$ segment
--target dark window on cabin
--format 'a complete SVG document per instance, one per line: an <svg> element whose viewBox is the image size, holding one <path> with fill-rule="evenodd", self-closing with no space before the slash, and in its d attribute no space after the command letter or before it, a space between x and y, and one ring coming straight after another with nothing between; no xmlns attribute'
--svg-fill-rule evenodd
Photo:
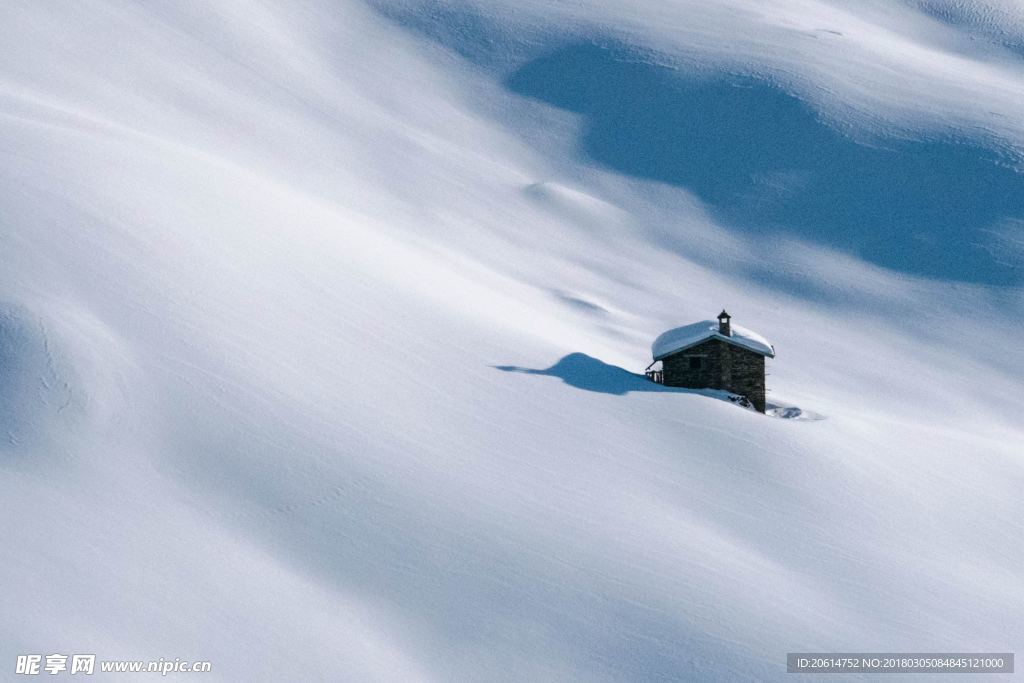
<svg viewBox="0 0 1024 683"><path fill-rule="evenodd" d="M698 370L702 368L702 359L699 357L689 357L689 370Z"/></svg>

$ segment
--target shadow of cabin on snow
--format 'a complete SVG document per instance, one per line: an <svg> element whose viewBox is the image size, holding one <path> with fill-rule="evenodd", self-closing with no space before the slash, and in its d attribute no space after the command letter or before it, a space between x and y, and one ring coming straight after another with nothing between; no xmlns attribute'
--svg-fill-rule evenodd
<svg viewBox="0 0 1024 683"><path fill-rule="evenodd" d="M507 365L493 366L498 370L540 376L558 377L566 384L581 390L620 396L635 392L689 392L752 407L762 413L767 413L765 359L775 356L774 348L765 338L750 330L731 323L730 316L723 310L718 319L702 321L668 331L658 337L651 348L655 360L648 366L645 377L578 352L567 355L549 368L539 369ZM794 406L772 405L773 415L784 418L821 419L817 414L806 412Z"/></svg>
<svg viewBox="0 0 1024 683"><path fill-rule="evenodd" d="M659 336L652 346L653 361L646 371L646 377L656 383L674 387L724 390L746 398L758 412L766 413L766 384L765 359L775 357L774 347L764 338L755 332L731 323L731 317L724 309L716 320L705 320L668 331Z"/></svg>

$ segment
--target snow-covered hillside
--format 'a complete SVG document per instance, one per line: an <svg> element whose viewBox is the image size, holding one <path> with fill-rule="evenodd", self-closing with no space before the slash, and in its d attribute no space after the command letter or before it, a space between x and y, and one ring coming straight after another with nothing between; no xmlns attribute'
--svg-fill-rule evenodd
<svg viewBox="0 0 1024 683"><path fill-rule="evenodd" d="M0 672L13 677L16 654L95 653L99 659L210 660L209 680L783 680L786 651L1024 651L1024 213L1023 10L1013 2L607 0L187 2L86 1L73 3L4 2L0 12L0 430ZM701 392L667 391L640 378L657 334L721 311L774 343L768 401L824 420L766 417Z"/></svg>

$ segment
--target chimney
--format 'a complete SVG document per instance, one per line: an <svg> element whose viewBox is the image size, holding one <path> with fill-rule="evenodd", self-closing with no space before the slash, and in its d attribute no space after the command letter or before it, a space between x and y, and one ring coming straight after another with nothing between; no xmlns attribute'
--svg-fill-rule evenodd
<svg viewBox="0 0 1024 683"><path fill-rule="evenodd" d="M731 336L730 315L723 309L718 317L719 329L719 334L726 336Z"/></svg>

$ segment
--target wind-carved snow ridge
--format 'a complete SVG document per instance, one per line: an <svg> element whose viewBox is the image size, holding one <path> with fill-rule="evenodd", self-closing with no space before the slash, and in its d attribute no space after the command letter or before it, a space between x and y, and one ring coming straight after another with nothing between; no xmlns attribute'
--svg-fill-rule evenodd
<svg viewBox="0 0 1024 683"><path fill-rule="evenodd" d="M73 396L68 373L40 319L20 307L0 305L0 449L11 455L36 448L56 422L68 417L65 413L72 407Z"/></svg>
<svg viewBox="0 0 1024 683"><path fill-rule="evenodd" d="M0 449L12 456L31 454L46 461L56 454L69 451L64 441L73 437L81 448L98 432L102 433L129 416L124 379L126 356L118 342L103 325L86 313L67 305L36 311L26 305L0 305Z"/></svg>
<svg viewBox="0 0 1024 683"><path fill-rule="evenodd" d="M1019 2L1012 0L962 0L955 2L944 0L905 0L908 4L918 7L923 11L959 31L967 33L972 42L985 41L996 47L1007 51L1020 58L1024 58L1024 10Z"/></svg>

